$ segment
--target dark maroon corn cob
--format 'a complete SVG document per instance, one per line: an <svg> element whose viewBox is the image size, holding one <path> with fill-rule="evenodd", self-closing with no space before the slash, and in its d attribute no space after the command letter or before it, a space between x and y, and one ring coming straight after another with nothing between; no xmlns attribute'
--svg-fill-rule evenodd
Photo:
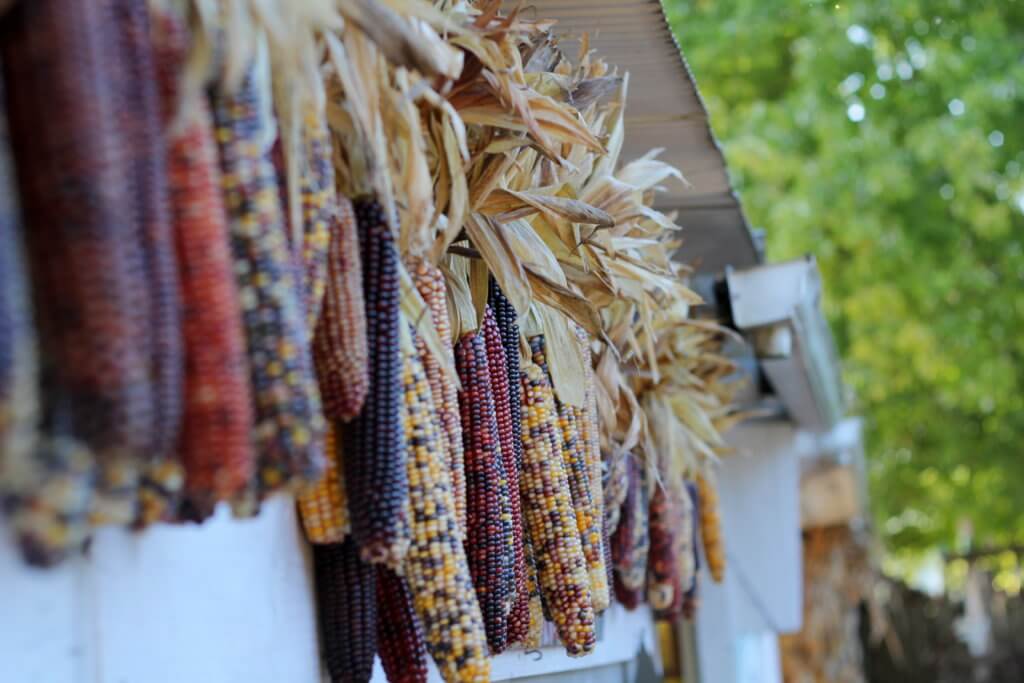
<svg viewBox="0 0 1024 683"><path fill-rule="evenodd" d="M649 546L647 483L643 465L630 455L627 463L628 483L626 496L622 509L618 526L611 539L613 561L615 568L615 591L617 599L629 609L634 609L642 599L645 581Z"/></svg>
<svg viewBox="0 0 1024 683"><path fill-rule="evenodd" d="M135 195L133 143L149 143L123 134L124 118L140 114L131 107L133 79L124 76L117 18L107 4L65 0L20 3L4 18L0 42L8 99L8 113L29 249L40 350L46 361L44 420L49 420L51 432L80 442L95 454L101 465L99 520L127 522L134 518L137 478L141 461L150 453L155 425L149 310L147 264L141 241L143 231ZM40 116L45 111L60 112L53 116Z"/></svg>
<svg viewBox="0 0 1024 683"><path fill-rule="evenodd" d="M409 545L406 505L408 498L407 456L402 419L402 360L399 345L399 259L393 236L381 206L375 199L361 199L354 202L362 267L370 383L362 410L358 416L343 427L343 462L353 534L365 561L387 564L397 569Z"/></svg>
<svg viewBox="0 0 1024 683"><path fill-rule="evenodd" d="M391 570L379 565L377 571L378 631L378 650L388 683L425 683L428 679L427 649L422 627L413 606L413 599L406 580Z"/></svg>
<svg viewBox="0 0 1024 683"><path fill-rule="evenodd" d="M691 498L693 519L690 550L693 560L693 578L691 583L688 587L684 585L684 592L681 611L684 617L689 620L693 619L699 606L699 591L700 573L699 532L700 528L698 486L693 482L687 480L685 484L687 495Z"/></svg>
<svg viewBox="0 0 1024 683"><path fill-rule="evenodd" d="M465 543L471 573L484 620L489 646L494 655L507 647L507 625L509 598L514 587L514 541L505 532L502 493L504 474L486 346L483 335L471 331L461 338L455 348L456 366L462 386L459 396L464 448L467 500L467 531ZM509 493L505 485L506 502Z"/></svg>
<svg viewBox="0 0 1024 683"><path fill-rule="evenodd" d="M523 550L523 527L519 486L519 471L521 464L521 417L514 420L509 400L511 395L508 384L506 352L492 311L489 305L486 309L482 328L486 349L499 435L502 461L509 495L513 543L513 573L515 593L508 624L508 639L509 643L520 642L526 637L529 628L529 597L526 585L526 568ZM518 461L515 454L518 449L520 454Z"/></svg>
<svg viewBox="0 0 1024 683"><path fill-rule="evenodd" d="M377 648L378 617L376 568L362 561L353 538L349 538L338 544L316 544L312 545L322 653L332 683L365 683L370 680Z"/></svg>

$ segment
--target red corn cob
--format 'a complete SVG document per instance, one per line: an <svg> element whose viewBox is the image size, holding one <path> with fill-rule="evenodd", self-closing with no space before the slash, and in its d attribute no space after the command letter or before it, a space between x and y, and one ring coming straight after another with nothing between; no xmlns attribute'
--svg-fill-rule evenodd
<svg viewBox="0 0 1024 683"><path fill-rule="evenodd" d="M463 440L456 384L442 371L439 360L430 353L422 339L417 338L417 348L428 378L441 428L442 449L448 454L448 461L455 501L455 508L460 532L464 537L466 528L466 489L464 465ZM409 265L418 290L430 310L432 319L440 339L450 354L451 329L443 274L437 267L422 259L417 259ZM454 356L450 356L449 361L454 365Z"/></svg>
<svg viewBox="0 0 1024 683"><path fill-rule="evenodd" d="M482 330L485 342L498 426L500 446L505 475L508 482L513 541L513 570L515 597L509 617L508 630L508 642L519 642L526 636L529 629L529 595L526 586L526 569L523 551L522 515L519 488L519 466L515 454L517 449L521 451L521 423L514 430L508 384L506 352L502 344L501 335L490 306L486 307Z"/></svg>
<svg viewBox="0 0 1024 683"><path fill-rule="evenodd" d="M365 683L370 680L377 648L378 612L376 587L377 575L374 567L360 560L358 549L353 539L349 538L342 543L313 545L314 572L321 639L322 654L332 683Z"/></svg>
<svg viewBox="0 0 1024 683"><path fill-rule="evenodd" d="M428 679L427 654L423 631L413 607L413 599L405 579L386 567L378 566L377 573L378 631L378 650L388 683L425 683Z"/></svg>
<svg viewBox="0 0 1024 683"><path fill-rule="evenodd" d="M134 79L119 77L121 60L116 19L101 3L82 3L75 0L44 0L16 5L5 18L0 42L8 99L8 109L31 266L40 349L45 361L47 432L56 438L70 437L94 452L101 466L99 486L105 500L97 511L105 519L127 522L133 519L139 463L150 451L155 426L149 331L151 322L148 300L144 297L147 268L140 239L143 231L133 191L135 170L128 137L121 135L123 119L139 114L128 107L119 112ZM40 117L41 111L60 111L60 116Z"/></svg>
<svg viewBox="0 0 1024 683"><path fill-rule="evenodd" d="M336 211L331 223L327 261L327 279L321 315L316 327L313 350L318 380L322 396L324 412L331 419L347 421L358 415L364 404L368 387L368 361L366 315L363 291L363 278L358 231L351 201L344 196L337 196Z"/></svg>
<svg viewBox="0 0 1024 683"><path fill-rule="evenodd" d="M179 448L185 471L185 498L182 511L184 517L198 521L210 516L217 501L228 500L243 491L255 471L252 443L253 416L237 286L233 272L226 213L221 196L221 181L212 123L206 100L198 96L190 105L195 108L176 134L168 140L167 159L172 212L182 290L186 367L184 419ZM188 38L181 18L167 14L154 16L155 54L164 120L168 128L174 124L181 104L180 79L187 55Z"/></svg>
<svg viewBox="0 0 1024 683"><path fill-rule="evenodd" d="M460 338L455 350L456 364L462 386L459 396L465 458L467 501L467 523L466 546L470 568L486 626L488 642L493 655L503 651L507 645L507 621L511 592L514 588L514 541L511 536L511 516L508 492L503 465L486 347L483 336L475 331Z"/></svg>
<svg viewBox="0 0 1024 683"><path fill-rule="evenodd" d="M343 427L343 461L353 535L365 560L398 568L410 543L406 507L408 499L407 456L403 446L401 359L399 345L399 262L393 236L379 204L374 200L360 200L354 204L359 232L369 356L370 385L361 414Z"/></svg>

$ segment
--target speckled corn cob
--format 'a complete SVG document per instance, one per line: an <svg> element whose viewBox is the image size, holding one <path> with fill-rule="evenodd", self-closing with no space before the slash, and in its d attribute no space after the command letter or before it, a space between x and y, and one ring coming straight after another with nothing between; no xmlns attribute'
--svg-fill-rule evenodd
<svg viewBox="0 0 1024 683"><path fill-rule="evenodd" d="M343 465L348 493L352 531L364 560L398 568L409 545L409 529L405 511L408 498L407 457L403 448L402 399L402 360L399 347L399 262L393 236L379 204L374 200L358 200L354 204L359 233L369 356L369 389L361 413L343 428Z"/></svg>
<svg viewBox="0 0 1024 683"><path fill-rule="evenodd" d="M377 649L378 611L376 588L377 576L375 567L360 560L358 548L352 538L337 544L318 544L313 546L314 573L321 640L322 655L332 683L367 683L370 679Z"/></svg>
<svg viewBox="0 0 1024 683"><path fill-rule="evenodd" d="M517 449L521 452L521 421L513 430L513 421L508 384L506 355L499 330L491 308L487 305L481 330L484 336L494 402L504 474L508 483L513 544L512 548L514 588L515 593L508 619L508 643L520 642L526 635L529 629L529 595L526 585L526 569L523 550L522 514L519 487L519 472L521 459L518 463L515 454Z"/></svg>
<svg viewBox="0 0 1024 683"><path fill-rule="evenodd" d="M258 455L257 474L260 497L287 486L298 486L316 479L323 469L322 437L324 427L318 390L314 380L300 292L286 238L284 217L278 192L278 181L270 156L275 122L267 115L268 84L265 49L248 68L239 89L232 93L223 82L213 89L213 102L235 271L238 283L255 409L255 439ZM244 515L255 500L242 501L235 510Z"/></svg>
<svg viewBox="0 0 1024 683"><path fill-rule="evenodd" d="M423 631L413 607L413 598L405 579L386 567L378 566L377 571L378 631L378 651L388 683L424 683L428 680L427 653Z"/></svg>
<svg viewBox="0 0 1024 683"><path fill-rule="evenodd" d="M726 563L725 553L721 533L721 521L719 515L719 501L711 469L706 472L697 474L696 481L698 496L701 537L708 568L714 581L719 584L724 578Z"/></svg>
<svg viewBox="0 0 1024 683"><path fill-rule="evenodd" d="M183 424L178 446L185 473L185 492L180 515L197 522L210 516L217 501L229 500L244 490L254 473L254 453L252 445L253 415L244 338L239 312L239 297L233 272L226 213L221 194L221 179L211 117L206 100L199 98L190 103L190 118L179 128L174 128L181 104L181 73L187 58L188 40L183 19L168 13L154 16L154 48L163 117L168 130L178 131L167 140L167 171L182 293L186 373Z"/></svg>
<svg viewBox="0 0 1024 683"><path fill-rule="evenodd" d="M329 421L326 432L325 447L327 462L324 476L316 483L304 490L298 497L298 506L307 538L313 543L338 543L344 540L350 531L350 523L345 484L341 467L340 444L338 438L338 427Z"/></svg>
<svg viewBox="0 0 1024 683"><path fill-rule="evenodd" d="M541 592L554 620L559 636L569 655L577 656L589 653L595 645L594 617L586 561L580 542L567 474L563 463L557 452L557 419L553 393L542 369L530 362L522 370L523 398L523 468L521 474L521 491L524 517L536 565Z"/></svg>
<svg viewBox="0 0 1024 683"><path fill-rule="evenodd" d="M441 427L442 448L447 453L455 501L455 508L460 530L464 536L466 528L466 489L464 465L463 438L456 385L442 370L439 360L434 358L421 339L417 339L417 348L426 371ZM418 291L430 310L432 319L441 341L450 354L451 327L446 299L444 276L437 267L422 259L416 259L409 267ZM454 355L449 359L454 365Z"/></svg>
<svg viewBox="0 0 1024 683"><path fill-rule="evenodd" d="M349 198L338 195L336 199L336 211L331 223L327 264L327 280L321 313L315 332L313 352L324 412L331 419L349 421L361 412L363 407L369 384L366 314L363 290L363 274L360 259L360 245L354 210Z"/></svg>
<svg viewBox="0 0 1024 683"><path fill-rule="evenodd" d="M304 168L301 175L300 186L303 220L303 288L308 327L314 329L319 319L328 275L327 262L331 228L337 212L337 200L331 143L324 113L311 106L305 113L303 124L303 140Z"/></svg>
<svg viewBox="0 0 1024 683"><path fill-rule="evenodd" d="M70 0L44 0L16 5L4 18L2 52L12 146L16 163L33 285L33 295L40 350L43 361L45 433L49 435L54 468L80 461L81 446L91 450L100 465L98 516L107 521L129 522L134 518L139 468L153 443L155 416L149 335L151 319L145 284L148 280L135 197L132 140L121 133L126 120L139 114L126 105L133 79L121 78L123 57L110 7ZM47 110L61 115L40 116Z"/></svg>
<svg viewBox="0 0 1024 683"><path fill-rule="evenodd" d="M656 618L666 620L674 620L681 615L684 591L683 576L684 540L692 531L687 524L689 517L689 500L685 491L675 489L674 482L661 482L656 487L650 502L649 514L650 542L647 565L646 596ZM692 576L688 576L687 587Z"/></svg>
<svg viewBox="0 0 1024 683"><path fill-rule="evenodd" d="M514 588L514 540L512 536L509 494L503 466L485 339L479 332L469 332L461 338L455 348L456 365L462 386L459 396L464 446L467 496L467 524L466 545L471 571L487 629L488 642L493 655L503 651L507 645L507 620Z"/></svg>
<svg viewBox="0 0 1024 683"><path fill-rule="evenodd" d="M634 609L642 599L649 547L649 536L648 515L649 505L648 486L643 465L630 455L627 460L627 471L628 481L627 492L618 526L612 537L612 552L615 569L615 589L617 599L629 609Z"/></svg>
<svg viewBox="0 0 1024 683"><path fill-rule="evenodd" d="M440 429L430 387L419 355L410 348L405 353L404 375L404 413L409 480L409 506L411 518L412 540L405 562L405 576L414 597L414 607L426 634L428 648L445 681L487 681L490 672L484 623L455 514L454 499L445 454L440 449Z"/></svg>
<svg viewBox="0 0 1024 683"><path fill-rule="evenodd" d="M504 349L506 362L505 366L509 391L509 401L513 426L514 457L517 467L522 467L522 449L521 414L522 406L520 372L520 334L516 312L492 276L489 283L489 305L493 311Z"/></svg>
<svg viewBox="0 0 1024 683"><path fill-rule="evenodd" d="M591 596L594 601L594 610L601 611L607 607L609 600L601 541L603 520L595 508L591 486L591 472L577 420L577 413L571 406L556 399L560 437L560 449L568 477L581 543L587 562L591 585ZM546 358L545 340L541 334L529 339L533 362L541 367L550 380Z"/></svg>
<svg viewBox="0 0 1024 683"><path fill-rule="evenodd" d="M144 523L168 516L174 510L184 479L177 452L181 425L184 383L184 339L182 331L180 288L174 232L168 197L167 153L157 75L154 63L149 11L146 0L103 0L99 3L116 24L121 68L116 72L123 94L118 113L118 133L129 141L131 173L128 178L133 199L132 219L138 226L145 264L145 280L134 283L149 297L150 323L144 331L148 338L151 378L154 394L154 422L150 448L143 456L149 466L144 470L140 495L140 521Z"/></svg>

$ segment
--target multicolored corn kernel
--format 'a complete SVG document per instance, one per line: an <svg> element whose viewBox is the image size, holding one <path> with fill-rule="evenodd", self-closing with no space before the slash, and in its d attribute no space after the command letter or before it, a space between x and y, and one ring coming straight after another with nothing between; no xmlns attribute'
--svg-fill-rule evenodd
<svg viewBox="0 0 1024 683"><path fill-rule="evenodd" d="M523 403L523 465L520 484L524 519L534 558L542 597L549 610L563 645L570 656L584 655L592 651L596 641L594 625L595 620L587 566L580 541L568 478L563 460L558 455L558 424L553 392L542 368L529 362L522 370Z"/></svg>
<svg viewBox="0 0 1024 683"><path fill-rule="evenodd" d="M455 508L460 530L464 535L466 527L466 489L464 465L463 438L456 385L442 369L440 362L430 352L422 339L417 338L416 344L427 374L441 427L442 447L447 454L455 501ZM423 259L417 259L408 265L418 291L430 310L432 320L439 338L451 355L451 327L447 305L444 277L440 269ZM454 355L448 359L454 366Z"/></svg>
<svg viewBox="0 0 1024 683"><path fill-rule="evenodd" d="M302 259L303 265L303 291L308 327L314 330L320 316L328 275L328 256L331 231L337 212L337 198L330 136L324 113L311 105L305 112L302 124L302 139L303 165L300 177L300 189L303 223Z"/></svg>
<svg viewBox="0 0 1024 683"><path fill-rule="evenodd" d="M705 472L697 474L696 479L699 506L698 513L704 555L713 580L718 584L723 580L726 566L725 550L721 533L721 522L719 514L719 501L712 470L709 469Z"/></svg>
<svg viewBox="0 0 1024 683"><path fill-rule="evenodd" d="M414 598L414 608L424 629L428 648L444 679L449 682L489 680L490 666L487 654L487 636L455 510L455 501L445 453L440 448L442 432L429 383L419 355L410 348L404 351L404 418L408 464L410 521L412 539L404 565L404 574Z"/></svg>
<svg viewBox="0 0 1024 683"><path fill-rule="evenodd" d="M342 458L338 436L338 427L329 421L326 433L325 448L327 459L325 474L321 479L301 492L298 497L298 506L306 536L311 543L338 543L344 540L351 530L345 483L340 463Z"/></svg>
<svg viewBox="0 0 1024 683"><path fill-rule="evenodd" d="M43 360L44 433L49 435L55 459L77 460L81 446L92 452L101 468L96 513L106 521L129 522L135 517L138 471L150 454L159 425L155 403L150 333L154 319L144 284L149 282L149 260L141 242L148 229L137 209L135 143L147 149L152 142L134 121L148 113L130 106L140 85L127 71L116 7L68 0L44 0L16 5L4 17L4 37L0 41L10 129L27 243L40 354ZM43 111L60 111L60 116L39 116Z"/></svg>
<svg viewBox="0 0 1024 683"><path fill-rule="evenodd" d="M462 386L459 396L464 448L467 497L467 523L466 546L471 572L487 630L488 642L493 655L507 648L507 621L514 589L514 541L512 534L509 494L502 458L491 378L484 336L478 332L469 332L460 339L455 348L456 366Z"/></svg>
<svg viewBox="0 0 1024 683"><path fill-rule="evenodd" d="M645 583L648 555L650 544L648 519L649 503L648 483L645 471L646 466L630 455L627 459L627 470L628 482L626 499L623 504L619 524L611 538L613 562L615 569L616 597L628 608L633 609L638 601L634 601L633 592L640 592L641 597Z"/></svg>
<svg viewBox="0 0 1024 683"><path fill-rule="evenodd" d="M253 416L244 336L239 315L239 297L233 271L226 213L221 194L221 179L211 116L205 99L197 98L190 105L190 118L176 126L181 104L181 74L188 56L188 37L183 18L167 13L156 13L153 18L154 53L164 126L175 133L166 139L167 176L171 202L171 218L177 251L182 304L182 322L185 351L185 383L183 423L178 447L184 471L184 495L180 516L198 522L210 516L217 501L229 500L245 489L254 474L254 453L252 443ZM150 477L155 486L163 476Z"/></svg>
<svg viewBox="0 0 1024 683"><path fill-rule="evenodd" d="M664 481L658 483L652 496L649 509L650 545L647 564L646 593L647 599L657 619L674 620L681 615L684 594L692 578L692 573L686 577L687 582L684 587L683 578L684 544L693 531L686 522L692 522L689 497L676 482Z"/></svg>
<svg viewBox="0 0 1024 683"><path fill-rule="evenodd" d="M377 572L375 567L362 561L359 556L359 551L353 539L349 538L342 543L313 545L313 561L322 655L332 683L367 683L371 678L378 640Z"/></svg>
<svg viewBox="0 0 1024 683"><path fill-rule="evenodd" d="M369 386L369 354L367 344L367 320L363 289L363 276L360 254L359 231L351 201L340 195L336 197L336 212L331 222L327 258L327 278L321 314L316 326L313 345L313 353L325 416L331 419L349 421L362 411Z"/></svg>
<svg viewBox="0 0 1024 683"><path fill-rule="evenodd" d="M513 429L513 420L508 383L506 354L499 329L491 308L487 305L482 327L490 375L504 473L508 484L513 544L513 560L514 596L508 621L508 642L519 642L525 637L529 629L529 597L526 585L526 568L523 549L523 536L519 478L519 471L521 464L521 421ZM517 449L520 453L520 460L515 459Z"/></svg>
<svg viewBox="0 0 1024 683"><path fill-rule="evenodd" d="M377 566L378 639L378 651L388 683L426 683L428 676L427 651L423 631L413 607L413 598L406 579L384 566Z"/></svg>
<svg viewBox="0 0 1024 683"><path fill-rule="evenodd" d="M278 179L270 156L275 124L270 116L268 70L265 45L261 45L255 60L248 66L238 90L231 90L222 79L213 88L213 109L220 154L225 204L228 212L232 252L246 340L255 418L254 438L257 449L257 491L259 498L284 487L297 487L316 480L323 470L322 440L324 425L318 389L314 378L300 290L286 237L285 221L278 190Z"/></svg>
<svg viewBox="0 0 1024 683"><path fill-rule="evenodd" d="M399 345L399 259L393 235L377 200L363 199L353 202L358 227L367 331L369 386L362 410L353 420L342 427L343 466L348 494L352 533L365 561L400 567L409 544L409 521L406 514L409 488L402 416L403 394L402 376L403 362Z"/></svg>
<svg viewBox="0 0 1024 683"><path fill-rule="evenodd" d="M607 607L609 602L609 592L603 558L602 539L603 520L596 510L591 485L591 463L587 458L588 445L583 442L577 417L581 414L574 407L556 400L558 419L560 449L568 477L580 540L586 558L591 584L591 596L594 601L594 610L601 611ZM533 361L548 373L544 335L537 335L529 339Z"/></svg>

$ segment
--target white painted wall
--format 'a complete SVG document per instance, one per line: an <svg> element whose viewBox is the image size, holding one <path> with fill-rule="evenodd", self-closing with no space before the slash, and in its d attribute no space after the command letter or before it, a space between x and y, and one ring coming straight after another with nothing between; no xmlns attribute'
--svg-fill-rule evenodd
<svg viewBox="0 0 1024 683"><path fill-rule="evenodd" d="M729 443L737 452L724 458L718 476L722 523L727 557L726 577L722 584L713 584L705 566L701 578L701 605L695 625L701 683L782 683L776 635L799 630L802 619L802 545L799 509L799 433L786 421L752 421L736 427L728 436Z"/></svg>
<svg viewBox="0 0 1024 683"><path fill-rule="evenodd" d="M50 571L26 568L6 536L0 538L0 681L14 683L319 683L321 677L309 556L289 498L269 500L258 519L237 521L224 511L202 526L156 526L141 534L113 528L98 531L87 555ZM509 652L493 660L494 680L530 677L540 681L587 680L587 669L601 672L601 681L624 683L640 647L657 653L650 613L644 609L631 613L615 607L606 614L595 654L574 660L557 647L543 648L539 653ZM375 681L385 681L378 662Z"/></svg>

